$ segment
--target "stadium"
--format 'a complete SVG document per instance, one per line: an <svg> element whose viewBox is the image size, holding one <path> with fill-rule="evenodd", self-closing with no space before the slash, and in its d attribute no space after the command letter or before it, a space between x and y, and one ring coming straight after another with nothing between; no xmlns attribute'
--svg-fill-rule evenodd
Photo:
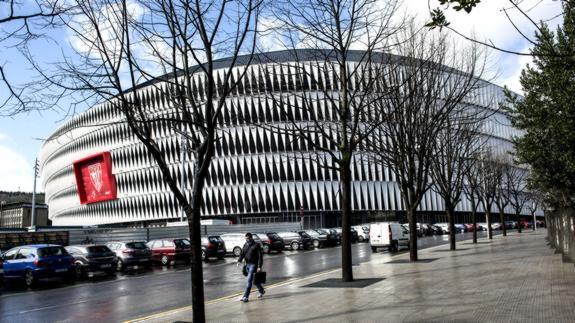
<svg viewBox="0 0 575 323"><path fill-rule="evenodd" d="M312 158L301 158L314 152L312 147L303 140L295 140L266 128L253 125L259 123L273 124L285 122L262 92L273 91L295 96L300 85L297 79L282 74L283 68L296 60L300 66L334 68L323 51L302 49L295 52L282 51L255 55L247 68L247 73L229 99L233 101L222 114L222 126L204 192L203 215L207 218L227 219L235 223L300 222L306 227L336 226L340 224L338 172L320 166L331 162L325 155L314 154L319 163ZM179 221L182 213L177 203L143 144L130 133L121 113L107 101L89 109L61 125L44 143L40 156L42 182L53 225L87 225L162 226ZM353 181L352 208L354 212L353 223L383 220L405 220L400 193L393 174L384 166L371 162L361 154L355 154L352 171ZM483 133L500 154L514 149L510 138L520 132L512 128L508 115L498 110L498 103L504 100L503 88L482 80L482 86L466 105L491 111ZM167 157L170 169L180 184L183 179L186 194L191 195L190 181L192 167L189 156L182 158L181 136L172 129L160 127L154 131ZM420 204L421 222L442 222L446 220L440 195L429 190ZM138 87L152 113L171 109L162 96L162 77ZM464 198L457 206L456 222L470 222L470 203ZM223 73L230 64L230 59L219 59L214 73ZM318 75L317 91L329 85L329 76ZM361 60L362 52L358 51L350 54L350 63ZM388 55L392 64L401 64L401 58ZM331 113L324 105L320 114L328 119ZM247 57L240 57L238 69L248 62ZM505 213L513 214L510 207ZM292 111L297 119L299 112Z"/></svg>

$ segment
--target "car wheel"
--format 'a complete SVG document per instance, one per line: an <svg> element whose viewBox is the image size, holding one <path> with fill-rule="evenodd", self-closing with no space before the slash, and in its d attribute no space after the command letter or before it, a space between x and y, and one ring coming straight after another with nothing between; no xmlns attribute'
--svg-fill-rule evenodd
<svg viewBox="0 0 575 323"><path fill-rule="evenodd" d="M118 259L116 269L117 267L117 271L123 271L124 269L124 264L122 260L120 259Z"/></svg>
<svg viewBox="0 0 575 323"><path fill-rule="evenodd" d="M373 245L371 248L372 252L376 252L377 251L377 247L373 247Z"/></svg>
<svg viewBox="0 0 575 323"><path fill-rule="evenodd" d="M359 236L358 238L359 242L364 242L364 237L363 236Z"/></svg>
<svg viewBox="0 0 575 323"><path fill-rule="evenodd" d="M76 278L81 279L84 275L84 270L81 264L79 263L78 262L75 266L75 274Z"/></svg>
<svg viewBox="0 0 575 323"><path fill-rule="evenodd" d="M28 287L33 287L36 285L37 281L37 280L32 270L28 269L25 273L25 282Z"/></svg>
<svg viewBox="0 0 575 323"><path fill-rule="evenodd" d="M290 243L292 244L290 245L292 250L298 250L299 248L299 243L294 241L295 242Z"/></svg>
<svg viewBox="0 0 575 323"><path fill-rule="evenodd" d="M240 247L235 247L233 250L233 252L234 256L239 257L241 255L241 251L242 251Z"/></svg>
<svg viewBox="0 0 575 323"><path fill-rule="evenodd" d="M207 256L206 251L202 249L201 254L201 259L202 261L206 261L208 259Z"/></svg>
<svg viewBox="0 0 575 323"><path fill-rule="evenodd" d="M263 247L262 248L264 253L268 253L268 255L271 251L269 245L263 245Z"/></svg>
<svg viewBox="0 0 575 323"><path fill-rule="evenodd" d="M320 243L319 240L313 240L313 244L314 248L318 248L320 247Z"/></svg>
<svg viewBox="0 0 575 323"><path fill-rule="evenodd" d="M170 260L168 256L166 255L162 255L161 260L161 264L164 266L169 266L170 264Z"/></svg>

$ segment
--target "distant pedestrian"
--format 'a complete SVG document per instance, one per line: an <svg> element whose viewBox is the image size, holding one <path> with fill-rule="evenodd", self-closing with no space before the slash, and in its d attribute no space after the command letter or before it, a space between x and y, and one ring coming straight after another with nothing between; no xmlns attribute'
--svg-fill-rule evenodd
<svg viewBox="0 0 575 323"><path fill-rule="evenodd" d="M256 243L252 238L252 234L248 232L245 234L245 238L246 242L243 247L241 254L238 260L238 266L245 260L246 271L247 273L246 280L247 278L245 291L242 298L240 300L243 302L248 302L251 289L254 278L256 272L260 272L263 264L263 253L260 244ZM256 286L259 292L258 298L262 298L265 293L262 283L256 282Z"/></svg>

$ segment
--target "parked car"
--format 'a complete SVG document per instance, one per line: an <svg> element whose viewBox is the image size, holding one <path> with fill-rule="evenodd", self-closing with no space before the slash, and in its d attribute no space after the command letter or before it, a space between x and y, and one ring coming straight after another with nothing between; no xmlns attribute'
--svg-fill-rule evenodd
<svg viewBox="0 0 575 323"><path fill-rule="evenodd" d="M508 229L516 229L517 227L517 222L515 221L507 221L503 222L505 223L505 228Z"/></svg>
<svg viewBox="0 0 575 323"><path fill-rule="evenodd" d="M450 232L448 223L436 223L435 226L439 227L441 230L442 234L449 234Z"/></svg>
<svg viewBox="0 0 575 323"><path fill-rule="evenodd" d="M478 229L478 230L487 231L488 229L487 223L483 222L479 222L481 223L477 223Z"/></svg>
<svg viewBox="0 0 575 323"><path fill-rule="evenodd" d="M138 269L142 267L150 267L152 264L152 251L147 247L145 242L141 241L137 241L133 242L110 242L105 245L115 253L117 258L116 267L117 271L122 271L126 269Z"/></svg>
<svg viewBox="0 0 575 323"><path fill-rule="evenodd" d="M191 255L191 244L189 240L184 238L179 239L162 239L152 240L147 243L147 247L152 251L152 262L158 262L165 266L169 266L177 261L183 261L189 264Z"/></svg>
<svg viewBox="0 0 575 323"><path fill-rule="evenodd" d="M245 243L245 234L241 233L226 233L219 236L224 241L225 249L227 254L232 253L236 257L240 257L242 249Z"/></svg>
<svg viewBox="0 0 575 323"><path fill-rule="evenodd" d="M429 236L435 234L433 229L431 225L427 223L422 223L421 226L421 228L423 235Z"/></svg>
<svg viewBox="0 0 575 323"><path fill-rule="evenodd" d="M359 236L357 232L352 226L351 228L351 242L354 243L358 242L359 238ZM342 235L342 228L334 228L334 229L341 238Z"/></svg>
<svg viewBox="0 0 575 323"><path fill-rule="evenodd" d="M338 231L333 228L321 228L323 229L318 229L329 233L333 241L334 239L336 244L341 244L341 234L337 232Z"/></svg>
<svg viewBox="0 0 575 323"><path fill-rule="evenodd" d="M398 223L382 222L380 223L374 223L370 225L370 242L372 251L375 252L379 248L385 247L392 251L398 251L402 245L409 248L409 234L401 224Z"/></svg>
<svg viewBox="0 0 575 323"><path fill-rule="evenodd" d="M469 232L473 232L473 224L471 223L466 223L468 224L464 224L466 228L466 230L464 231Z"/></svg>
<svg viewBox="0 0 575 323"><path fill-rule="evenodd" d="M215 257L222 260L226 253L225 244L224 240L219 236L213 235L211 236L205 236L201 237L202 259L204 262L210 258Z"/></svg>
<svg viewBox="0 0 575 323"><path fill-rule="evenodd" d="M59 245L45 244L39 244L35 245L28 245L16 247L9 250L2 256L3 262L4 280L23 279L28 287L34 287L40 279L58 277L68 280L73 280L75 275L75 262L73 257L67 252L65 248Z"/></svg>
<svg viewBox="0 0 575 323"><path fill-rule="evenodd" d="M257 233L258 236L262 239L263 245L263 251L267 253L271 253L269 252L274 251L280 252L284 250L285 246L285 244L282 238L275 232L268 232L264 233Z"/></svg>
<svg viewBox="0 0 575 323"><path fill-rule="evenodd" d="M312 240L312 245L316 248L323 248L330 245L330 241L328 239L328 234L318 232L317 230L307 230L303 231L299 231L300 235L302 234L300 233L306 233Z"/></svg>
<svg viewBox="0 0 575 323"><path fill-rule="evenodd" d="M368 241L369 239L369 227L364 226L360 225L356 225L358 226L352 226L352 227L358 234L358 241L361 242Z"/></svg>
<svg viewBox="0 0 575 323"><path fill-rule="evenodd" d="M467 227L463 224L454 224L456 234L457 233L462 233L467 232Z"/></svg>
<svg viewBox="0 0 575 323"><path fill-rule="evenodd" d="M493 222L495 223L491 223L491 226L492 230L501 230L502 228L502 224L498 222Z"/></svg>
<svg viewBox="0 0 575 323"><path fill-rule="evenodd" d="M533 228L533 222L531 221L521 220L519 226L520 224L521 228L525 229L529 229Z"/></svg>
<svg viewBox="0 0 575 323"><path fill-rule="evenodd" d="M318 232L320 235L324 235L326 238L325 246L335 246L338 244L338 240L337 236L333 234L330 230L326 229L318 229L314 231Z"/></svg>
<svg viewBox="0 0 575 323"><path fill-rule="evenodd" d="M2 254L0 251L0 285L2 285L3 281L4 274L2 273L4 272L3 267L3 261Z"/></svg>
<svg viewBox="0 0 575 323"><path fill-rule="evenodd" d="M296 232L278 232L277 234L282 238L284 242L286 247L288 247L292 250L307 249L311 249L313 246L313 242L310 236L303 236Z"/></svg>
<svg viewBox="0 0 575 323"><path fill-rule="evenodd" d="M81 278L87 276L85 275L91 276L95 274L102 273L109 275L115 275L117 259L116 254L104 245L73 245L65 247L69 254L73 256L75 261L75 272L76 278Z"/></svg>
<svg viewBox="0 0 575 323"><path fill-rule="evenodd" d="M444 234L443 230L440 226L434 225L430 225L430 227L434 235L442 235Z"/></svg>

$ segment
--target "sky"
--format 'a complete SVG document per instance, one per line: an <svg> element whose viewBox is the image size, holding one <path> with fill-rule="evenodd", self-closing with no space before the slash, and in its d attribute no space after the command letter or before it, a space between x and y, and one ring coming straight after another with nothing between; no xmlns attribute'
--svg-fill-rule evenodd
<svg viewBox="0 0 575 323"><path fill-rule="evenodd" d="M34 161L38 156L43 142L57 127L71 117L64 103L61 109L26 113L10 117L0 116L0 190L17 191L32 191ZM507 49L522 52L528 52L529 42L513 29L513 26L502 11L509 2L498 0L483 0L480 5L469 14L447 10L446 15L452 27L467 35L475 35L476 39L492 42L496 45ZM532 60L529 56L520 56L491 51L489 57L490 72L494 75L492 82L499 85L505 85L517 92L522 94L519 82L519 76L524 66ZM52 34L51 40L38 43L31 49L31 53L35 58L48 62L57 58L60 53L53 50L58 45L65 52L69 46L79 47L77 40L73 39L67 31L62 29ZM16 51L0 44L0 62L15 82L24 82L32 73L26 60ZM559 2L550 0L524 0L521 7L527 11L532 19L536 21L549 19L560 12ZM417 21L422 24L428 19L428 0L402 0L402 12L417 16ZM519 19L520 15L514 10L508 12L518 27L526 34L532 36L534 27L525 19ZM6 3L0 2L0 18L6 11ZM430 0L431 9L438 6L436 0ZM556 19L550 22L551 27L560 22ZM274 43L273 39L265 39L266 44ZM39 181L37 191L43 191ZM465 40L458 40L464 45ZM6 90L0 87L0 91Z"/></svg>

